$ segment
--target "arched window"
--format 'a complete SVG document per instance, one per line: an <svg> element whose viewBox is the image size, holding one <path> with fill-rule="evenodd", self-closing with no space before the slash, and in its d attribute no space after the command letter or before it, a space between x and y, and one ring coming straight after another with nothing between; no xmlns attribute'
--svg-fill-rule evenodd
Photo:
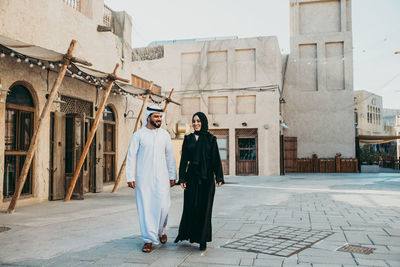
<svg viewBox="0 0 400 267"><path fill-rule="evenodd" d="M108 105L103 112L104 130L104 163L103 182L106 183L115 181L115 170L116 148L116 125L115 116L113 111Z"/></svg>
<svg viewBox="0 0 400 267"><path fill-rule="evenodd" d="M5 153L3 189L3 197L6 198L10 197L14 194L15 190L16 179L18 179L21 171L29 148L34 126L34 101L28 89L21 85L14 85L10 90L6 100L5 133ZM32 194L32 166L28 173L26 181L21 194Z"/></svg>

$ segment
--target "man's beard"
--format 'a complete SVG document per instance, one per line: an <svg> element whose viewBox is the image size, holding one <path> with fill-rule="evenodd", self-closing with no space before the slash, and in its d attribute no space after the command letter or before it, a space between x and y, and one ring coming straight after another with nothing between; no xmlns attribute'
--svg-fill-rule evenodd
<svg viewBox="0 0 400 267"><path fill-rule="evenodd" d="M150 124L156 128L160 128L161 124L161 122L157 125L155 121L151 120L150 119Z"/></svg>

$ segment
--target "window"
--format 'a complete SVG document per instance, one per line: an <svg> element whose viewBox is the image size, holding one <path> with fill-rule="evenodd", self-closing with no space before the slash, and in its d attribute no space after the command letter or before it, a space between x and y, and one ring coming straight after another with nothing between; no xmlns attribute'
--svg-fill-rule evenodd
<svg viewBox="0 0 400 267"><path fill-rule="evenodd" d="M106 107L104 113L103 112L104 128L104 163L103 182L106 183L115 181L115 174L116 144L116 131L115 129L116 125L114 113L110 107Z"/></svg>
<svg viewBox="0 0 400 267"><path fill-rule="evenodd" d="M17 85L12 87L6 101L5 132L5 158L4 167L3 190L3 197L10 197L14 194L15 190L16 179L18 179L21 171L29 148L34 126L34 107L33 100L27 88L21 85ZM24 185L21 194L32 194L32 166L29 171Z"/></svg>

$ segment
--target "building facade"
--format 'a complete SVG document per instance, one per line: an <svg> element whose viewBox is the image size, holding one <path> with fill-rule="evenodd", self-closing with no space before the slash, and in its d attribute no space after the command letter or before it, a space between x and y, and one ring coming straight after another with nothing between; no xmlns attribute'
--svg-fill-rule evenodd
<svg viewBox="0 0 400 267"><path fill-rule="evenodd" d="M273 37L260 37L258 38L238 39L232 38L217 40L185 41L170 43L164 42L162 47L163 53L158 57L148 60L154 54L153 50L161 47L147 48L147 52L139 49L135 53L142 56L142 60L139 56L134 63L136 71L140 76L147 77L151 75L164 87L175 88L174 97L182 103L181 107L169 107L166 118L167 127L171 133L175 132L175 124L184 122L189 128L193 114L198 111L204 112L208 117L210 130L217 136L225 174L230 175L279 175L279 142L279 91L281 87L282 75L282 62L277 39Z"/></svg>
<svg viewBox="0 0 400 267"><path fill-rule="evenodd" d="M117 75L130 80L132 73L131 43L132 19L124 12L115 12L104 6L104 1L94 0L81 1L45 0L5 0L0 2L0 83L2 88L0 98L0 187L0 209L6 209L15 190L16 180L19 176L39 117L58 74L52 62L36 60L23 53L18 53L9 48L29 44L31 49L65 54L72 39L78 40L72 56L86 60L93 64L92 68L111 74L116 64L120 64ZM45 118L39 136L38 145L18 205L22 205L63 198L93 123L93 118L104 92L100 86L94 84L93 78L72 76L70 67L61 85L57 101L51 106L51 116ZM125 156L133 128L135 123L132 114L137 114L143 101L114 90L109 97L92 146L84 163L81 175L76 186L82 195L87 192L98 192L112 188L115 178Z"/></svg>
<svg viewBox="0 0 400 267"><path fill-rule="evenodd" d="M282 105L283 116L288 127L284 132L285 136L297 138L297 158L309 158L314 154L319 157L332 158L338 153L347 158L355 158L355 135L353 94L352 33L351 0L318 1L310 0L290 0L291 20L291 52L286 59L287 65L283 89L283 97L286 103Z"/></svg>
<svg viewBox="0 0 400 267"><path fill-rule="evenodd" d="M380 96L364 90L358 90L354 92L354 96L355 108L357 112L358 116L358 125L359 129L358 131L360 135L385 135L384 127L383 112L383 106L382 97Z"/></svg>
<svg viewBox="0 0 400 267"><path fill-rule="evenodd" d="M257 166L261 166L258 175L275 175L284 169L297 172L296 163L297 158L310 158L314 155L325 158L333 158L339 154L346 158L355 158L355 136L353 90L351 0L335 0L331 1L313 0L290 0L291 18L291 55L282 55L275 37L241 38L231 38L211 40L181 40L152 42L158 46L134 50L136 71L143 76L156 75L156 79L166 88L173 87L183 104L181 109L167 114L169 126L172 130L175 123L183 117L186 124L190 124L191 114L199 110L207 114L216 133L224 132L230 142L226 159L229 163L226 173L232 175L243 174L240 167L241 149L238 139L238 132L251 133L250 129L257 130ZM263 90L263 86L274 86L274 90ZM246 170L248 175L256 173ZM165 53L155 53L161 49ZM279 148L280 136L282 141Z"/></svg>

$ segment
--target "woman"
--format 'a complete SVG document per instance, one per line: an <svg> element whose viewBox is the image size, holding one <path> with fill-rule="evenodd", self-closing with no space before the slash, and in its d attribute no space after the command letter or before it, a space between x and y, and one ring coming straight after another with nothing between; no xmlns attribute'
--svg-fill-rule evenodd
<svg viewBox="0 0 400 267"><path fill-rule="evenodd" d="M175 242L186 240L200 244L200 250L206 250L206 242L210 242L212 230L211 225L212 209L215 191L215 186L219 187L224 183L222 166L218 148L215 136L208 132L208 120L204 113L198 112L192 116L192 125L194 129L194 133L185 136L182 148L182 153L179 170L179 181L184 191L184 206L178 234Z"/></svg>

